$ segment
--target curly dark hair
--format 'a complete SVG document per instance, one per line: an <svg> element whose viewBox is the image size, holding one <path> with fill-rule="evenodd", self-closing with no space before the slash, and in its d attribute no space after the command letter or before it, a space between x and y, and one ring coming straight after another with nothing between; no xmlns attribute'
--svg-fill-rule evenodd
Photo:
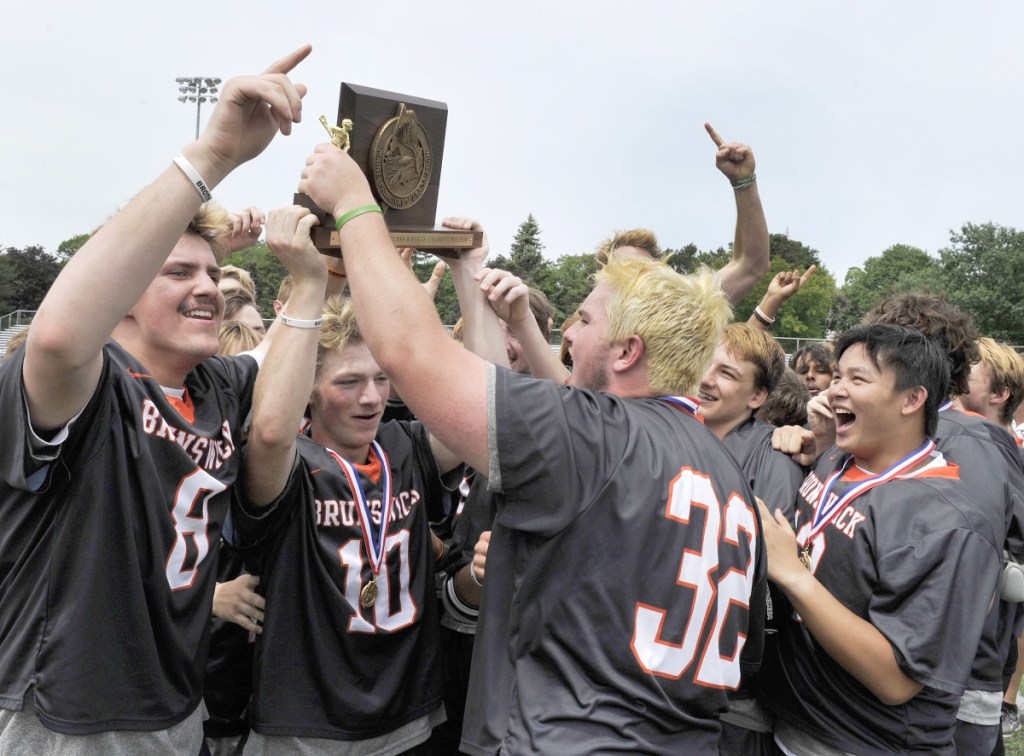
<svg viewBox="0 0 1024 756"><path fill-rule="evenodd" d="M950 396L968 393L969 387L968 382L972 364L981 359L977 342L979 335L971 316L938 295L928 292L894 295L882 300L863 317L862 324L866 325L879 323L899 325L915 329L937 343L946 355L950 365Z"/></svg>

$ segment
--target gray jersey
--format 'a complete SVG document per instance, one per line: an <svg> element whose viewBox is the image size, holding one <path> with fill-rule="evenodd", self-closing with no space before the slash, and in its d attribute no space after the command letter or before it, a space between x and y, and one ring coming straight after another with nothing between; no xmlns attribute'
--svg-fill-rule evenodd
<svg viewBox="0 0 1024 756"><path fill-rule="evenodd" d="M765 569L759 522L748 485L733 459L697 418L659 399L630 399L566 388L499 369L491 369L491 486L501 494L488 554L487 574L461 748L470 753L714 752L717 747L720 714L727 706L726 691L760 663L764 608L751 608L751 593L763 595Z"/></svg>
<svg viewBox="0 0 1024 756"><path fill-rule="evenodd" d="M761 420L751 418L729 432L723 443L739 464L755 495L762 499L772 512L779 508L790 522L794 522L795 504L800 486L805 477L805 471L789 456L772 448L771 440L775 426Z"/></svg>

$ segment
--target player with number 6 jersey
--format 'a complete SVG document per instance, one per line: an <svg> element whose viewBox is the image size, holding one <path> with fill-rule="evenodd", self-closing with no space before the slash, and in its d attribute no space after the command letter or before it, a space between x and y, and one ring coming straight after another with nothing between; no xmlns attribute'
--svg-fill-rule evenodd
<svg viewBox="0 0 1024 756"><path fill-rule="evenodd" d="M214 580L215 549L228 505L228 490L240 468L240 428L249 410L257 363L251 356L207 359L188 375L182 400L168 396L142 365L114 341L106 345L99 389L61 438L44 444L30 429L21 377L22 351L0 367L0 440L5 478L0 483L0 639L0 666L4 671L0 700L8 708L18 707L32 684L38 716L48 728L73 735L116 729L157 729L170 726L199 704ZM166 675L140 674L140 670L166 670Z"/></svg>

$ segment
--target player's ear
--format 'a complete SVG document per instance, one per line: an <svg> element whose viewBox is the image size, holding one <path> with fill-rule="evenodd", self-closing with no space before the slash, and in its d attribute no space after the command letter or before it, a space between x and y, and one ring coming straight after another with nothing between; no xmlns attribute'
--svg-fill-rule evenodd
<svg viewBox="0 0 1024 756"><path fill-rule="evenodd" d="M993 394L990 400L990 404L995 405L1001 405L1009 401L1010 396L1010 392L1009 388L1004 388L997 393Z"/></svg>
<svg viewBox="0 0 1024 756"><path fill-rule="evenodd" d="M639 335L634 334L617 343L617 352L612 367L616 372L624 372L629 370L637 365L642 361L645 351L645 346L642 339Z"/></svg>
<svg viewBox="0 0 1024 756"><path fill-rule="evenodd" d="M747 405L750 410L755 411L760 408L768 397L768 391L766 387L760 386L754 393Z"/></svg>
<svg viewBox="0 0 1024 756"><path fill-rule="evenodd" d="M902 414L909 415L923 409L928 396L928 390L923 386L919 385L909 389L906 393L904 403L902 410Z"/></svg>

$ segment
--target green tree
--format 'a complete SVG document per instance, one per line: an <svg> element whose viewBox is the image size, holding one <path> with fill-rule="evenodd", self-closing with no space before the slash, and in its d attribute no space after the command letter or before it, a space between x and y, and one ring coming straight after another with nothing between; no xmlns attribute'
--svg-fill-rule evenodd
<svg viewBox="0 0 1024 756"><path fill-rule="evenodd" d="M498 255L492 262L492 267L508 270L530 285L535 285L541 273L548 267L548 263L543 256L544 245L540 242L540 228L531 212L525 221L521 223L511 247L509 256Z"/></svg>
<svg viewBox="0 0 1024 756"><path fill-rule="evenodd" d="M559 327L564 320L574 313L576 309L585 299L593 287L593 276L597 268L596 257L591 253L572 255L563 255L552 264L547 265L538 276L534 286L545 293L556 312L554 318L555 328Z"/></svg>
<svg viewBox="0 0 1024 756"><path fill-rule="evenodd" d="M60 264L56 258L47 253L41 246L33 245L23 249L8 247L0 256L6 263L5 277L13 291L10 295L9 304L10 310L36 310L60 271Z"/></svg>
<svg viewBox="0 0 1024 756"><path fill-rule="evenodd" d="M836 292L835 279L827 269L820 265L796 295L785 302L776 317L777 321L773 331L777 337L822 338L826 337L826 323ZM798 267L782 255L771 258L770 271L735 308L735 321L745 322L764 295L772 278L778 273Z"/></svg>
<svg viewBox="0 0 1024 756"><path fill-rule="evenodd" d="M79 234L61 242L56 251L56 256L63 267L71 258L85 243L90 238L91 234Z"/></svg>
<svg viewBox="0 0 1024 756"><path fill-rule="evenodd" d="M1024 299L1020 288L1024 280L1024 234L1012 228L991 223L979 224L967 223L959 231L951 233L951 246L939 251L945 286L945 292L950 300L972 314L981 334L1013 344L1024 344Z"/></svg>
<svg viewBox="0 0 1024 756"><path fill-rule="evenodd" d="M16 285L14 279L14 270L11 264L7 259L5 255L0 254L0 315L4 315L17 309L15 305L16 297Z"/></svg>
<svg viewBox="0 0 1024 756"><path fill-rule="evenodd" d="M801 242L791 238L786 234L770 234L770 255L772 259L780 258L788 263L789 269L800 268L805 270L813 264L820 266L821 264L818 251L805 245Z"/></svg>
<svg viewBox="0 0 1024 756"><path fill-rule="evenodd" d="M848 269L842 289L836 300L829 317L829 330L839 333L859 323L863 317L879 300L890 295L927 289L938 292L944 289L944 277L938 261L919 248L903 244L897 244L888 248L879 256L868 257L862 268L856 267Z"/></svg>
<svg viewBox="0 0 1024 756"><path fill-rule="evenodd" d="M273 318L275 314L273 306L282 279L287 275L287 271L265 243L259 242L251 246L233 253L222 261L222 265L233 265L249 272L253 279L257 290L257 306L263 318Z"/></svg>

